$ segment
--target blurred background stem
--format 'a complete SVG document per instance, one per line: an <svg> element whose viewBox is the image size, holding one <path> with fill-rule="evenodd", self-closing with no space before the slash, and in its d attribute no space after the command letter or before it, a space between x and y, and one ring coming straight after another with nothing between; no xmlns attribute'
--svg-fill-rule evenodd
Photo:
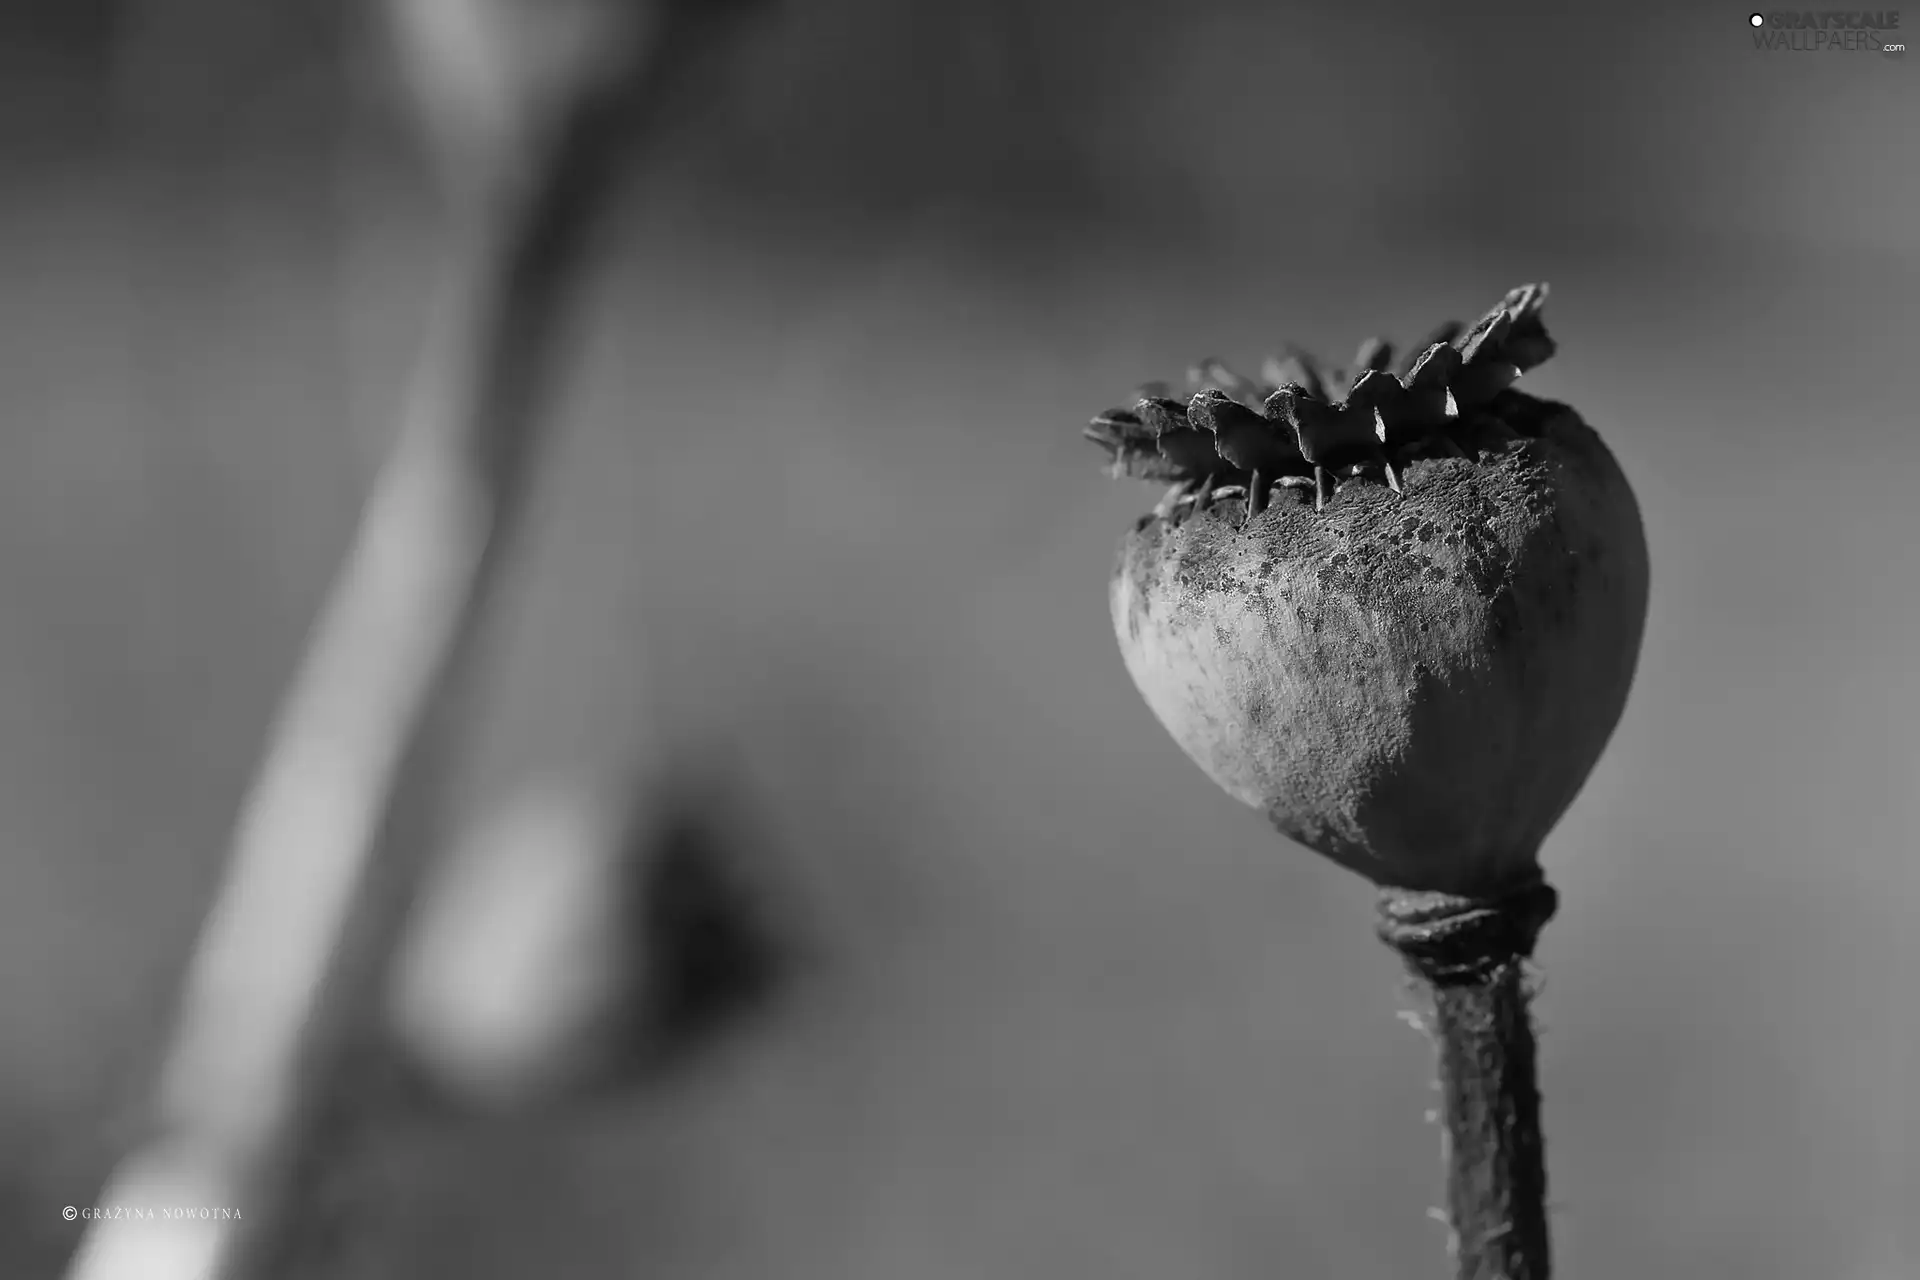
<svg viewBox="0 0 1920 1280"><path fill-rule="evenodd" d="M646 101L641 49L662 59L679 51L646 47L646 17L640 5L560 6L593 28L568 43L543 42L538 6L463 0L402 0L399 24L426 38L402 45L404 69L426 89L430 130L452 191L457 228L444 296L422 355L398 439L290 693L239 822L232 860L188 975L181 1018L163 1071L156 1141L124 1162L99 1203L201 1205L236 1211L189 1232L157 1233L147 1223L106 1221L82 1243L72 1274L84 1280L195 1280L283 1274L305 1254L313 1223L293 1231L362 1100L349 1051L367 1002L367 981L384 967L432 841L433 811L453 748L446 729L521 513L569 286L579 279L594 216L605 208L630 113ZM528 58L539 59L531 81L514 79Z"/></svg>

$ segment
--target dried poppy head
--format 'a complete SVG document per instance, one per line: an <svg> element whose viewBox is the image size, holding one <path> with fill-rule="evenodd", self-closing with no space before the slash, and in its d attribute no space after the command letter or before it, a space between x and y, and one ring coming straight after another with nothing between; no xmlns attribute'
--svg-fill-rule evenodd
<svg viewBox="0 0 1920 1280"><path fill-rule="evenodd" d="M1206 360L1189 373L1197 390L1183 403L1158 386L1095 419L1085 433L1108 452L1112 475L1172 483L1166 498L1123 539L1109 594L1119 646L1140 692L1182 748L1229 794L1268 813L1282 833L1385 886L1466 894L1498 892L1539 879L1538 848L1583 784L1621 715L1636 663L1647 602L1647 553L1636 501L1611 452L1571 408L1519 392L1511 384L1556 350L1539 317L1546 286L1517 288L1475 326L1444 325L1395 372L1387 343L1364 344L1353 377L1324 377L1303 352L1269 363L1258 381Z"/></svg>

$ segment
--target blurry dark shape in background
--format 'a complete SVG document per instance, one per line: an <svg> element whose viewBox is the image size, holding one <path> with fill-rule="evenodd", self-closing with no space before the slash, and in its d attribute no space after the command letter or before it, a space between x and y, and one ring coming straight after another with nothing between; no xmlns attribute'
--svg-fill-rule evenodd
<svg viewBox="0 0 1920 1280"><path fill-rule="evenodd" d="M638 1059L668 1069L688 1066L711 1041L737 1026L776 995L798 961L800 939L780 935L791 928L791 903L782 903L753 861L754 842L741 836L726 787L676 788L664 804L649 809L660 826L635 835L647 844L631 907L640 924L626 936L643 948L635 967L650 975L633 1048Z"/></svg>
<svg viewBox="0 0 1920 1280"><path fill-rule="evenodd" d="M697 1065L800 977L804 913L741 814L739 788L720 775L700 779L681 769L670 779L638 779L624 798L624 814L610 819L624 797L559 780L524 789L452 848L431 879L394 980L392 1011L400 1050L420 1069L429 1104L504 1114L605 1099Z"/></svg>

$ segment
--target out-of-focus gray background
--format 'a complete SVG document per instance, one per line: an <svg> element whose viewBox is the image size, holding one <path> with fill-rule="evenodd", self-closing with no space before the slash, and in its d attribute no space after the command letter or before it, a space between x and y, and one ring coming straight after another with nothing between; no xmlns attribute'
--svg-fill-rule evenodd
<svg viewBox="0 0 1920 1280"><path fill-rule="evenodd" d="M1914 352L1920 335L1920 59L1759 52L1730 6L1481 7L791 0L734 56L629 204L588 320L528 559L507 604L467 794L631 742L735 749L820 964L815 981L696 1073L553 1118L396 1138L367 1274L869 1277L1405 1277L1441 1270L1429 1052L1393 1015L1406 1002L1394 960L1370 936L1370 890L1274 836L1189 766L1134 693L1111 644L1103 592L1115 539L1153 495L1103 481L1076 428L1135 384L1211 353L1250 363L1286 338L1341 356L1374 329L1407 339L1544 277L1561 354L1528 383L1579 406L1612 444L1642 498L1654 591L1638 686L1612 747L1544 855L1565 907L1543 942L1543 1056L1558 1249L1565 1275L1890 1280L1920 1273L1920 1014L1918 1010L1920 575ZM0 1201L0 1275L54 1275L119 1148L272 711L388 436L440 233L418 158L345 5L10 3L0 24Z"/></svg>

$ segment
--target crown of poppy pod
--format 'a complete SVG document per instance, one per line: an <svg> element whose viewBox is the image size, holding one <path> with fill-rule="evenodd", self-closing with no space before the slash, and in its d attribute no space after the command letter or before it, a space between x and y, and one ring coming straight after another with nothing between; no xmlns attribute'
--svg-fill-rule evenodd
<svg viewBox="0 0 1920 1280"><path fill-rule="evenodd" d="M1083 434L1108 451L1113 476L1234 487L1246 493L1250 514L1259 514L1274 483L1298 487L1311 480L1317 506L1325 506L1331 476L1377 473L1395 490L1400 488L1395 458L1429 449L1460 452L1459 434L1467 416L1487 407L1525 371L1547 360L1556 349L1539 316L1548 290L1544 284L1516 288L1469 331L1454 322L1437 329L1395 375L1390 369L1393 347L1379 337L1364 342L1355 359L1356 374L1343 394L1331 394L1315 359L1297 348L1263 366L1264 382L1240 376L1218 359L1201 360L1188 374L1196 390L1185 404L1165 395L1163 388L1146 389L1131 408L1113 408L1093 419ZM1344 373L1333 371L1333 385L1348 383Z"/></svg>
<svg viewBox="0 0 1920 1280"><path fill-rule="evenodd" d="M1646 550L1635 500L1611 453L1570 408L1518 392L1512 383L1556 352L1541 319L1545 285L1516 288L1473 326L1442 325L1395 370L1386 341L1364 343L1350 373L1325 373L1301 350L1267 362L1258 381L1207 359L1189 371L1194 392L1183 403L1156 386L1094 419L1084 433L1107 452L1109 474L1171 484L1167 497L1124 538L1111 589L1116 635L1135 684L1180 745L1229 793L1266 811L1285 834L1386 885L1457 892L1498 890L1537 876L1537 848L1582 785L1620 715L1636 663L1646 604Z"/></svg>

